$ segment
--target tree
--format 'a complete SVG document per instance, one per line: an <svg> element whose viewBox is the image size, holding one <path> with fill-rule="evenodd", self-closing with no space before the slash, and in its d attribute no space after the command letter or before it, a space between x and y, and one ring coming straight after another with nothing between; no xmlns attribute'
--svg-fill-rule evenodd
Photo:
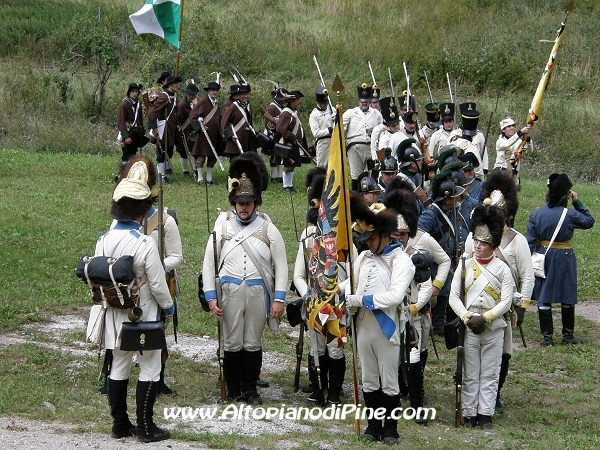
<svg viewBox="0 0 600 450"><path fill-rule="evenodd" d="M74 73L83 66L90 66L95 69L96 79L90 95L90 113L97 115L102 115L107 83L110 77L121 65L121 61L130 45L129 32L129 22L126 9L118 6L97 6L94 16L90 13L76 16L69 31L70 37L73 42L64 53L63 60L63 67L71 67Z"/></svg>

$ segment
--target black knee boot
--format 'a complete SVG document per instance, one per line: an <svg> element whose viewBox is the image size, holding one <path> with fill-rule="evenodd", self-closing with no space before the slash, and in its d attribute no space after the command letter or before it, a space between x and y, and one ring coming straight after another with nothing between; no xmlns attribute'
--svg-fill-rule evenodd
<svg viewBox="0 0 600 450"><path fill-rule="evenodd" d="M258 405L262 404L262 400L256 389L256 382L260 374L262 365L262 348L261 350L253 351L242 350L242 393L245 401L249 404L254 405Z"/></svg>
<svg viewBox="0 0 600 450"><path fill-rule="evenodd" d="M506 353L502 354L500 369L498 388L495 407L495 413L499 414L503 414L504 410L502 404L500 400L500 392L503 385L505 381L508 372L509 364L509 360L511 359L511 355Z"/></svg>
<svg viewBox="0 0 600 450"><path fill-rule="evenodd" d="M411 407L418 411L423 405L423 374L421 368L421 362L410 363L408 371L408 385L410 404ZM427 424L427 419L419 416L415 418L415 422L419 424Z"/></svg>
<svg viewBox="0 0 600 450"><path fill-rule="evenodd" d="M542 346L549 346L554 345L553 338L553 328L552 309L538 309L539 320L540 326L540 330L543 337L539 344Z"/></svg>
<svg viewBox="0 0 600 450"><path fill-rule="evenodd" d="M231 352L226 350L224 353L223 367L227 388L227 400L236 401L241 395L242 351Z"/></svg>
<svg viewBox="0 0 600 450"><path fill-rule="evenodd" d="M579 338L573 336L575 320L575 307L573 306L571 307L561 307L562 328L563 340L563 344L582 344L583 340Z"/></svg>
<svg viewBox="0 0 600 450"><path fill-rule="evenodd" d="M158 385L157 390L157 394L162 394L166 395L177 396L177 392L169 388L166 384L164 380L165 366L164 362L161 366L160 378L157 384Z"/></svg>
<svg viewBox="0 0 600 450"><path fill-rule="evenodd" d="M169 431L157 427L153 420L154 411L153 410L156 397L157 383L150 381L138 381L136 389L137 419L137 433L138 441L143 442L154 442L169 439L171 435Z"/></svg>
<svg viewBox="0 0 600 450"><path fill-rule="evenodd" d="M131 422L127 413L127 392L129 380L115 380L107 379L107 391L111 414L113 421L111 437L116 438L120 438L132 436L136 434L136 428Z"/></svg>
<svg viewBox="0 0 600 450"><path fill-rule="evenodd" d="M333 359L329 358L328 379L328 388L327 405L340 405L341 403L340 395L344 379L346 365L345 356L340 359Z"/></svg>
<svg viewBox="0 0 600 450"><path fill-rule="evenodd" d="M381 406L386 410L383 427L382 438L384 443L392 445L398 444L398 439L399 435L397 429L397 419L391 418L393 410L400 407L400 394L390 396L382 392L381 397Z"/></svg>
<svg viewBox="0 0 600 450"><path fill-rule="evenodd" d="M360 436L371 441L378 441L382 439L383 429L382 421L373 417L367 419L368 425L365 432ZM371 392L365 392L363 389L363 396L366 408L371 408L373 413L382 406L382 392L381 389Z"/></svg>

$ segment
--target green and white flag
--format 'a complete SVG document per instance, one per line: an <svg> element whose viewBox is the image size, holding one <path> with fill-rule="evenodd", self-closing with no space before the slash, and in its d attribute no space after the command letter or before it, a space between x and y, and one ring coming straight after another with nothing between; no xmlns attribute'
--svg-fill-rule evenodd
<svg viewBox="0 0 600 450"><path fill-rule="evenodd" d="M145 5L138 11L129 16L131 22L137 34L150 33L162 37L177 48L179 48L180 3L180 0L146 0Z"/></svg>

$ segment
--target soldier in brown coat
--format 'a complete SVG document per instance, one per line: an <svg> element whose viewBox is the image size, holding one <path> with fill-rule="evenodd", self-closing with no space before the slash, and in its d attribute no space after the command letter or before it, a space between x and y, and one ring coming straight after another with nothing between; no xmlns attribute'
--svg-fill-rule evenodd
<svg viewBox="0 0 600 450"><path fill-rule="evenodd" d="M190 124L193 128L195 132L195 140L191 155L195 157L195 169L197 173L197 181L200 186L204 181L202 170L205 160L207 165L206 176L206 184L217 184L212 178L212 174L216 159L212 150L211 143L219 157L221 153L221 144L222 138L220 126L221 118L217 97L221 87L219 83L212 81L204 89L207 95L198 100L194 108L190 114ZM206 136L202 130L202 126L206 130L210 143L207 140Z"/></svg>
<svg viewBox="0 0 600 450"><path fill-rule="evenodd" d="M223 114L221 121L221 127L225 144L224 156L231 158L247 151L256 151L257 147L254 141L256 139L251 128L252 126L252 115L250 106L248 100L250 89L248 84L231 85L231 95L237 94L238 98L233 103Z"/></svg>
<svg viewBox="0 0 600 450"><path fill-rule="evenodd" d="M272 101L267 108L267 111L271 116L277 120L285 107L287 98L289 97L289 93L287 89L276 87L271 93ZM283 182L283 159L273 153L270 158L271 183L274 184ZM265 120L265 129L269 136L273 137L275 133L276 124L266 119Z"/></svg>
<svg viewBox="0 0 600 450"><path fill-rule="evenodd" d="M154 137L160 139L160 148L157 155L157 168L159 173L163 178L163 184L170 184L165 175L165 151L169 159L172 157L178 131L177 127L176 94L179 88L179 84L183 79L172 75L166 78L162 93L154 100L148 111L148 122L147 126Z"/></svg>
<svg viewBox="0 0 600 450"><path fill-rule="evenodd" d="M302 160L302 154L300 148L300 144L305 150L307 146L303 128L299 118L297 109L304 95L299 91L291 91L287 100L287 105L281 113L277 122L275 135L274 138L276 143L291 145L291 157L283 159L284 168L283 177L283 191L290 193L297 192L293 186L293 173L295 168L301 166Z"/></svg>
<svg viewBox="0 0 600 450"><path fill-rule="evenodd" d="M142 106L138 100L138 96L142 89L142 85L135 83L131 83L128 88L127 95L122 101L118 108L118 129L121 137L122 157L122 164L125 165L131 157L137 153L138 148L142 148L147 144L149 140L145 135L145 131L143 123L143 119Z"/></svg>
<svg viewBox="0 0 600 450"><path fill-rule="evenodd" d="M192 79L184 91L187 96L178 103L177 110L177 122L180 127L177 134L176 147L177 151L179 154L184 175L189 175L190 173L188 155L190 153L194 143L190 138L190 134L193 130L193 127L190 120L189 121L191 111L195 108L197 93L198 95L199 89Z"/></svg>

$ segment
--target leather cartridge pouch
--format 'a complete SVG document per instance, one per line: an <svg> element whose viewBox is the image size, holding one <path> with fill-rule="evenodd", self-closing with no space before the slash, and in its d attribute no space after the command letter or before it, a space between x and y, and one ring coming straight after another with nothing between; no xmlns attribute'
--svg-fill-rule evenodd
<svg viewBox="0 0 600 450"><path fill-rule="evenodd" d="M138 322L130 322L126 321L122 323L121 340L120 350L125 351L140 351L141 354L144 350L162 350L166 345L166 340L162 321Z"/></svg>

